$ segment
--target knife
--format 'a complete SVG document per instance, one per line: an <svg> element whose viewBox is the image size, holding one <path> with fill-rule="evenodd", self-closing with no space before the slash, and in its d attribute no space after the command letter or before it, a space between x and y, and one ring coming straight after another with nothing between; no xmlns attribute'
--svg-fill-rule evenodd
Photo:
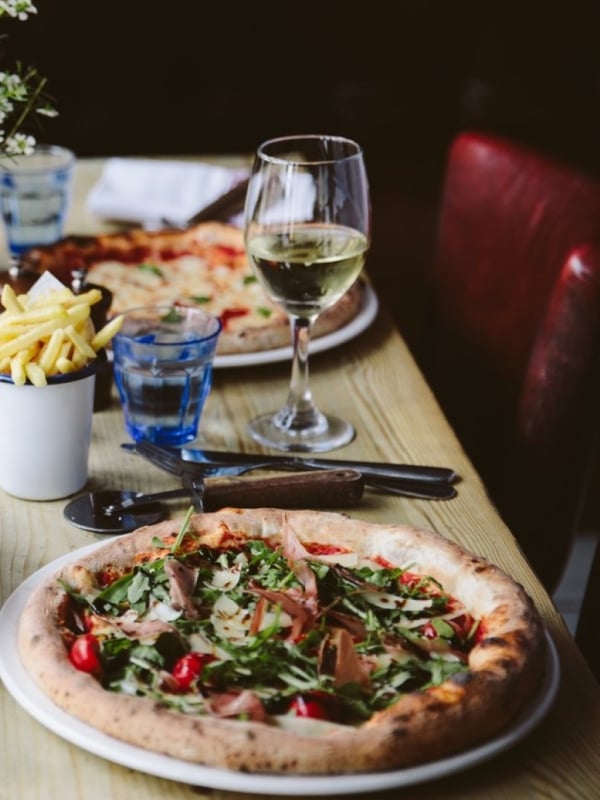
<svg viewBox="0 0 600 800"><path fill-rule="evenodd" d="M120 446L129 452L133 452L146 458L157 467L182 477L183 485L198 490L198 483L203 487L202 479L213 477L237 477L259 468L277 468L278 464L274 465L264 461L252 461L248 463L231 463L204 461L195 462L182 459L179 450L161 447L150 442L142 441L135 443L124 443ZM458 493L452 483L418 480L408 480L404 478L366 474L356 471L361 475L364 485L376 491L429 500L445 500L454 498ZM303 469L295 464L294 470ZM311 470L324 471L312 466ZM290 469L289 465L283 468Z"/></svg>
<svg viewBox="0 0 600 800"><path fill-rule="evenodd" d="M142 508L166 500L189 497L198 504L202 492L201 500L205 511L218 509L230 505L245 507L274 506L287 509L310 508L329 508L354 505L362 498L364 483L361 473L351 470L323 470L266 478L252 478L206 481L202 491L198 484L203 480L196 477L192 488L184 475L184 488L148 494L141 493L125 498L122 502L105 507L105 512L113 514ZM203 510L196 505L196 511Z"/></svg>
<svg viewBox="0 0 600 800"><path fill-rule="evenodd" d="M188 226L195 224L202 221L226 220L244 208L249 179L244 179L220 197L197 213L186 222Z"/></svg>
<svg viewBox="0 0 600 800"><path fill-rule="evenodd" d="M214 510L233 504L243 507L275 506L284 509L345 507L356 505L362 497L364 488L364 479L360 472L346 469L303 472L267 478L249 478L212 481L206 481L204 499L206 510Z"/></svg>
<svg viewBox="0 0 600 800"><path fill-rule="evenodd" d="M349 470L332 470L319 472L299 473L268 478L233 480L212 479L205 482L198 475L190 486L189 475L182 475L183 488L151 493L124 491L96 491L79 495L67 504L63 512L65 518L74 526L100 534L119 534L129 532L144 525L153 525L168 514L163 501L186 498L193 502L196 511L214 511L227 506L251 508L262 507L275 507L287 509L314 508L340 508L355 505L361 500L364 487L362 474Z"/></svg>
<svg viewBox="0 0 600 800"><path fill-rule="evenodd" d="M454 470L444 467L413 465L377 462L319 458L306 458L294 456L249 454L249 453L219 451L193 448L181 448L180 457L186 462L236 465L247 464L268 464L285 469L348 469L360 471L365 477L384 478L394 478L416 483L453 484L459 477Z"/></svg>
<svg viewBox="0 0 600 800"><path fill-rule="evenodd" d="M187 228L204 221L226 221L244 208L249 179L244 179L227 192L186 220L182 226L178 226L165 217L162 221L162 224L171 227L180 227Z"/></svg>

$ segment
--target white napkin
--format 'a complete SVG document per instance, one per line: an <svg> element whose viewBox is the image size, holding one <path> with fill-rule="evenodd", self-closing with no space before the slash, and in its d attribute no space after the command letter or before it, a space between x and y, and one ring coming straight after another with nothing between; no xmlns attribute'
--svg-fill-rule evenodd
<svg viewBox="0 0 600 800"><path fill-rule="evenodd" d="M53 291L57 291L65 288L64 284L50 272L44 271L28 290L27 294L28 300L35 300L48 294Z"/></svg>
<svg viewBox="0 0 600 800"><path fill-rule="evenodd" d="M204 163L138 159L112 158L106 162L101 177L87 196L87 208L90 213L103 218L136 222L149 227L161 227L164 219L175 225L184 225L189 218L228 191L248 176L249 170L242 168L230 168Z"/></svg>

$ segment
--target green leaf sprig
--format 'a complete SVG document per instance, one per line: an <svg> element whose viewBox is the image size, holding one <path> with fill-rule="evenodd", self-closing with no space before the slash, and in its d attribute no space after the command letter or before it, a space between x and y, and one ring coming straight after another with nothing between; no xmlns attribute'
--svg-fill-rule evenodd
<svg viewBox="0 0 600 800"><path fill-rule="evenodd" d="M193 506L190 506L183 520L176 539L171 548L171 553L176 553L180 549L186 534L188 531L190 521L195 509Z"/></svg>

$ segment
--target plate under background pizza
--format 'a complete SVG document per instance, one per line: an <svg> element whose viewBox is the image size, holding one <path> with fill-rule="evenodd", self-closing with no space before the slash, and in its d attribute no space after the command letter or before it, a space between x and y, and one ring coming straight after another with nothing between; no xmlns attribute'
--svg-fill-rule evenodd
<svg viewBox="0 0 600 800"><path fill-rule="evenodd" d="M526 592L501 570L433 532L403 525L379 525L332 512L224 509L219 512L193 516L186 527L176 519L145 528L110 542L67 566L33 590L20 619L17 639L25 669L58 707L111 737L155 752L202 765L263 774L338 774L378 772L431 762L485 742L505 728L537 692L544 679L545 641L541 619Z"/></svg>
<svg viewBox="0 0 600 800"><path fill-rule="evenodd" d="M185 230L148 231L136 229L123 233L92 236L68 236L52 245L30 249L22 259L22 267L37 274L48 270L69 286L76 271L83 272L88 283L106 287L114 294L109 314L114 315L132 307L177 303L199 307L221 318L223 325L217 348L217 355L238 355L273 350L290 345L291 341L288 317L284 310L270 299L253 274L245 252L242 230L232 225L219 222L204 222ZM361 310L366 286L360 279L338 302L323 312L315 324L314 339L335 332L353 320Z"/></svg>

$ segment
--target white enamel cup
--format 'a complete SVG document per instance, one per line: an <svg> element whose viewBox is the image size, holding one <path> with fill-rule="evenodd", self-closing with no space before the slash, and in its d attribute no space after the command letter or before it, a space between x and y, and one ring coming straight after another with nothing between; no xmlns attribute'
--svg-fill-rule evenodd
<svg viewBox="0 0 600 800"><path fill-rule="evenodd" d="M12 495L27 500L53 500L66 497L80 490L88 480L88 464L92 427L95 380L95 363L67 375L49 378L47 386L39 387L28 384L17 387L7 375L0 375L0 488Z"/></svg>

